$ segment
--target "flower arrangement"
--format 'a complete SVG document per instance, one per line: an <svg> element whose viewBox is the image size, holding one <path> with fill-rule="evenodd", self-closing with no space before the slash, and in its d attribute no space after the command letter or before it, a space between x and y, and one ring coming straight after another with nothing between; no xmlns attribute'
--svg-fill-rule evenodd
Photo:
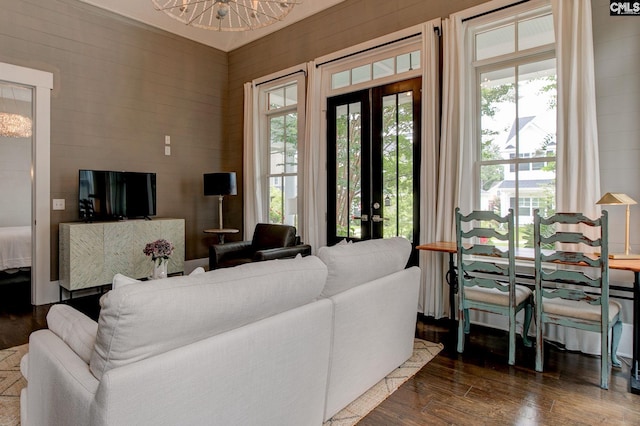
<svg viewBox="0 0 640 426"><path fill-rule="evenodd" d="M160 239L150 243L147 243L143 251L145 255L150 256L154 262L158 259L168 260L170 255L172 254L175 247L172 243L164 239Z"/></svg>

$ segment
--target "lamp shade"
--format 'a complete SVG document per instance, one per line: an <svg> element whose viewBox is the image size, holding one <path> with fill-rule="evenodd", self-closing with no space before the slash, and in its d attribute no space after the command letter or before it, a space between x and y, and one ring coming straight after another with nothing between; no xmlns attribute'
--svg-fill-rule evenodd
<svg viewBox="0 0 640 426"><path fill-rule="evenodd" d="M607 205L633 205L637 202L627 195L622 193L605 193L602 197L596 204Z"/></svg>
<svg viewBox="0 0 640 426"><path fill-rule="evenodd" d="M213 195L237 195L236 174L235 172L226 172L224 173L212 173L204 174L204 196Z"/></svg>

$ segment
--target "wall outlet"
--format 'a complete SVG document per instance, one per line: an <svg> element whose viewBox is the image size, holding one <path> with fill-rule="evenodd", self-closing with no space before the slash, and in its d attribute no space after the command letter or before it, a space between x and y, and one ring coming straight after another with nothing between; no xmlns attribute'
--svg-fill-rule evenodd
<svg viewBox="0 0 640 426"><path fill-rule="evenodd" d="M55 210L65 210L65 199L53 199L53 204L52 209Z"/></svg>

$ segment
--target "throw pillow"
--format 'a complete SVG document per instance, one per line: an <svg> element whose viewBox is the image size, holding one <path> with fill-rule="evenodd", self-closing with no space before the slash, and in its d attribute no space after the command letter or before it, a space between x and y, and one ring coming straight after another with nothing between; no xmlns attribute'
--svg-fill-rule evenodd
<svg viewBox="0 0 640 426"><path fill-rule="evenodd" d="M47 315L47 320L48 328L61 339L85 362L89 365L94 346L98 327L98 323L92 320L87 316L68 305L64 304L55 304L50 309Z"/></svg>
<svg viewBox="0 0 640 426"><path fill-rule="evenodd" d="M400 237L364 241L353 244L339 244L329 247L320 247L317 255L328 267L328 276L326 284L322 292L322 296L329 297L363 283L377 279L401 270L406 267L412 247L407 239Z"/></svg>
<svg viewBox="0 0 640 426"><path fill-rule="evenodd" d="M134 279L119 273L117 273L114 277L112 283L112 289L120 288L133 283L139 283L142 281L135 279Z"/></svg>

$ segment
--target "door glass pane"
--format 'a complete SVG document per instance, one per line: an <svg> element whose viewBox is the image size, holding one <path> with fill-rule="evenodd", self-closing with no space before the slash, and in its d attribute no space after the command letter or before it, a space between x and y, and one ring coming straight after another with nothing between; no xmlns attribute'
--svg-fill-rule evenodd
<svg viewBox="0 0 640 426"><path fill-rule="evenodd" d="M383 238L398 236L403 236L412 241L413 237L413 193L413 151L413 118L413 99L412 92L404 92L383 97L382 108L382 162L383 166L382 187L382 195Z"/></svg>
<svg viewBox="0 0 640 426"><path fill-rule="evenodd" d="M364 82L371 80L371 68L370 64L366 64L366 65L351 69L352 71L351 84L356 84Z"/></svg>
<svg viewBox="0 0 640 426"><path fill-rule="evenodd" d="M395 73L394 65L395 61L394 58L389 58L384 60L375 62L373 64L373 75L374 79L380 78L392 75Z"/></svg>
<svg viewBox="0 0 640 426"><path fill-rule="evenodd" d="M31 186L33 118L32 111L32 89L13 84L0 82L0 197L2 201L0 209L0 227L31 227ZM19 252L21 262L23 259L23 254ZM31 259L31 252L27 255Z"/></svg>
<svg viewBox="0 0 640 426"><path fill-rule="evenodd" d="M357 102L337 107L336 112L336 219L336 233L337 237L361 238L362 234L361 229L360 217L363 212L361 202L361 153L362 143L361 120L361 104Z"/></svg>

